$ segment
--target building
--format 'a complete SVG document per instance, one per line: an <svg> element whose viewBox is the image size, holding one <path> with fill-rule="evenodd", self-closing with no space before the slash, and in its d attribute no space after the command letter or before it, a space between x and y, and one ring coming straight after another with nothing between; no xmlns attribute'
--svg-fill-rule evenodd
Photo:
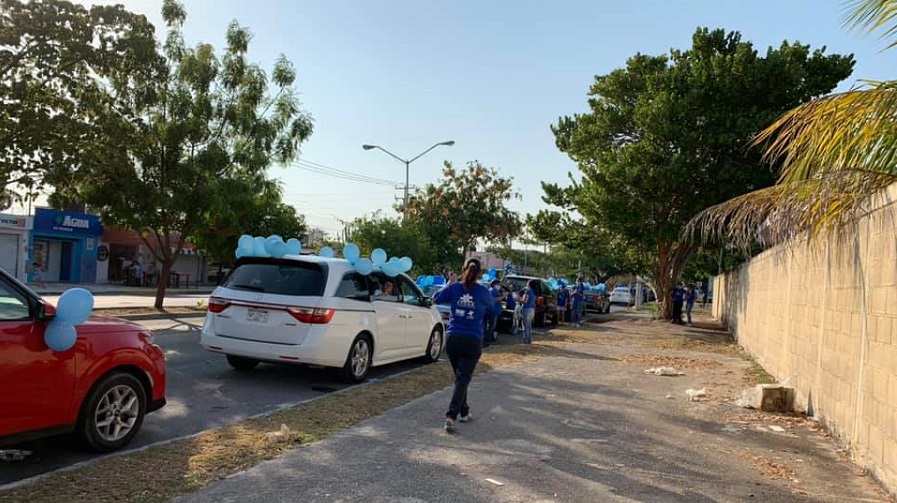
<svg viewBox="0 0 897 503"><path fill-rule="evenodd" d="M140 265L143 271L152 270L161 271L161 267L157 262L150 248L138 234L132 231L113 225L104 230L100 246L97 282L123 284L129 280L129 270L135 262ZM186 241L172 268L172 273L176 273L176 280L181 286L192 285L206 282L208 273L208 265L205 255L195 248L192 243Z"/></svg>
<svg viewBox="0 0 897 503"><path fill-rule="evenodd" d="M38 208L35 212L30 240L30 260L32 266L29 270L28 281L35 281L34 268L41 268L43 282L56 283L95 283L97 275L97 257L100 239L103 229L98 216L82 213L54 210L46 208Z"/></svg>
<svg viewBox="0 0 897 503"><path fill-rule="evenodd" d="M21 281L27 281L29 240L31 231L33 227L33 217L29 216L6 214L0 214L0 267Z"/></svg>

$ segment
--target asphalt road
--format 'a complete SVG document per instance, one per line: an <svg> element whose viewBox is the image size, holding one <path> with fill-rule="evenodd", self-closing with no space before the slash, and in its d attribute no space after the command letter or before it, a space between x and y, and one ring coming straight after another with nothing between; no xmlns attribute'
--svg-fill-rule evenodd
<svg viewBox="0 0 897 503"><path fill-rule="evenodd" d="M246 373L233 371L222 356L206 352L199 345L199 328L202 322L202 317L186 317L175 320L140 321L156 332L156 341L166 351L168 378L167 406L147 416L141 430L127 449L132 449L226 425L276 408L285 404L291 404L315 397L346 387L331 372L270 364L262 364L254 371ZM0 461L0 485L6 484L100 456L81 451L71 438L57 437L26 446L34 452L23 461L11 462ZM373 369L368 380L380 379L419 366L417 362L406 362Z"/></svg>

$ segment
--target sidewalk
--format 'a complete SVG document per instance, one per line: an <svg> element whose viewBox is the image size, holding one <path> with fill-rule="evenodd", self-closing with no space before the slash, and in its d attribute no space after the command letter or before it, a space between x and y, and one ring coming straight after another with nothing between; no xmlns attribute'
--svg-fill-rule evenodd
<svg viewBox="0 0 897 503"><path fill-rule="evenodd" d="M182 503L219 502L559 502L712 502L721 501L804 502L889 501L871 479L857 473L813 422L801 418L773 416L734 407L730 401L747 383L750 364L724 343L721 332L633 319L556 332L573 343L547 342L539 336L533 349L541 356L534 362L503 367L475 377L469 392L474 422L459 425L458 434L444 434L441 421L451 393L449 388L410 403L346 431L219 482L195 494L176 500ZM673 364L688 374L677 378L644 374L647 367ZM709 401L686 401L686 388L708 388Z"/></svg>
<svg viewBox="0 0 897 503"><path fill-rule="evenodd" d="M117 284L81 284L59 283L48 283L42 286L32 283L28 283L29 288L42 296L54 295L56 296L60 295L65 291L71 288L80 287L88 290L96 296L124 294L136 296L155 296L156 287L142 287L128 286ZM184 288L177 289L171 288L166 289L166 295L173 294L208 294L216 287L212 285L199 285L195 288L192 287L188 289Z"/></svg>

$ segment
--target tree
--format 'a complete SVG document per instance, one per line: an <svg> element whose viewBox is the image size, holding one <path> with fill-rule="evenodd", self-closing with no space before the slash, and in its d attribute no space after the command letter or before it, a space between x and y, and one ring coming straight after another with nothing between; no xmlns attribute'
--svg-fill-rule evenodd
<svg viewBox="0 0 897 503"><path fill-rule="evenodd" d="M226 196L219 199L224 203L213 212L210 225L196 229L190 238L198 247L206 251L207 255L212 261L221 264L231 264L235 259L235 248L240 235L247 234L254 236L267 236L275 234L289 238L294 237L304 240L308 231L304 216L297 213L294 207L283 202L282 197L282 188L278 182L266 179L263 175L244 179L236 178L222 180L221 189Z"/></svg>
<svg viewBox="0 0 897 503"><path fill-rule="evenodd" d="M505 205L509 201L520 197L513 189L513 178L502 178L494 168L488 168L477 162L470 162L464 170L457 170L446 160L443 170L443 179L438 185L430 184L410 196L408 204L408 217L424 226L432 242L445 241L460 258L480 239L492 242L505 242L518 235L522 228L519 216Z"/></svg>
<svg viewBox="0 0 897 503"><path fill-rule="evenodd" d="M414 260L414 270L422 274L435 274L440 273L444 264L440 264L437 260L437 247L433 245L423 226L413 220L385 217L378 213L371 216L358 218L349 225L350 231L347 236L347 241L358 245L363 255L368 255L376 248L382 248L391 256L408 256Z"/></svg>
<svg viewBox="0 0 897 503"><path fill-rule="evenodd" d="M779 167L779 179L776 185L733 198L698 214L690 223L687 232L701 231L706 240L724 240L745 248L756 246L759 236L766 245L788 242L803 234L816 243L831 239L844 239L855 235L858 217L868 212L871 197L897 182L897 137L894 133L897 122L897 79L880 82L868 82L860 88L815 99L791 109L760 134L754 144L766 147L765 160ZM849 9L844 25L869 32L881 30L884 38L890 38L887 49L897 47L897 0L851 0L846 3Z"/></svg>
<svg viewBox="0 0 897 503"><path fill-rule="evenodd" d="M14 192L18 185L31 197L42 188L46 177L61 169L83 162L82 152L103 134L103 127L95 121L106 99L103 82L118 82L129 74L142 74L155 57L154 29L144 16L131 13L120 6L93 6L89 9L61 0L32 1L0 0L0 184L0 190Z"/></svg>
<svg viewBox="0 0 897 503"><path fill-rule="evenodd" d="M596 78L589 92L590 113L563 118L553 127L558 147L576 161L582 174L582 182L566 188L547 186L545 195L552 204L568 205L565 209L578 211L589 227L601 229L617 237L623 246L647 250L648 274L660 294L666 317L671 314L671 291L690 255L697 249L697 242L680 238L685 225L696 212L737 195L773 184L776 172L761 161L759 152L746 148L755 135L788 108L830 91L852 72L852 56L824 55L824 49L811 51L809 46L785 42L762 55L748 42L742 41L739 33L720 30L697 29L690 50L672 50L668 56L635 55L627 61L626 67Z"/></svg>
<svg viewBox="0 0 897 503"><path fill-rule="evenodd" d="M295 70L283 55L276 61L270 79L274 94L268 93L269 79L264 70L246 59L251 34L234 21L228 28L224 53L219 57L208 43L187 48L181 31L187 12L174 0L163 1L162 14L169 28L167 37L152 69L107 86L108 105L97 121L105 125L106 140L88 150L84 164L73 167L67 175L79 183L56 187L73 199L83 199L100 212L105 222L116 223L139 233L162 267L156 294L155 308L162 308L168 275L187 237L215 222L215 214L237 196L233 184L261 178L272 163L285 163L297 156L299 144L312 134L311 118L301 112L294 88Z"/></svg>

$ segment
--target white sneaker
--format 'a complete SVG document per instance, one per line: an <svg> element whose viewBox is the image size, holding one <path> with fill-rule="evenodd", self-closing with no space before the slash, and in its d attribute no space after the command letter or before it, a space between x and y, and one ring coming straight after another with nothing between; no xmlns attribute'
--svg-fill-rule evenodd
<svg viewBox="0 0 897 503"><path fill-rule="evenodd" d="M444 429L446 432L451 433L455 431L455 422L454 420L450 418L446 418L445 420Z"/></svg>
<svg viewBox="0 0 897 503"><path fill-rule="evenodd" d="M473 414L468 413L467 415L459 417L458 421L462 423L467 423L473 420L472 415Z"/></svg>

